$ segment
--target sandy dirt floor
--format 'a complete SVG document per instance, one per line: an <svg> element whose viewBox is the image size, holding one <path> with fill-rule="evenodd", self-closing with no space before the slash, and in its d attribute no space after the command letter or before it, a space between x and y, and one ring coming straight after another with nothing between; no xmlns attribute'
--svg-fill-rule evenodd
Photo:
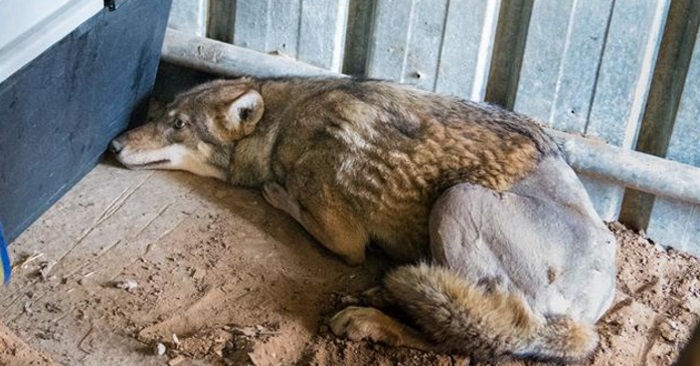
<svg viewBox="0 0 700 366"><path fill-rule="evenodd" d="M366 265L350 268L314 242L304 230L284 214L268 206L258 192L232 188L218 182L178 172L128 171L107 161L93 171L13 243L14 274L11 283L0 290L0 365L475 365L463 357L389 348L383 345L335 339L324 325L328 318L345 306L357 303L360 292L377 284L388 264L380 253L372 253ZM612 226L619 240L617 296L613 307L598 325L602 335L601 348L587 365L670 365L700 314L700 263L693 257L659 248L617 224ZM498 365L539 365L505 360Z"/></svg>

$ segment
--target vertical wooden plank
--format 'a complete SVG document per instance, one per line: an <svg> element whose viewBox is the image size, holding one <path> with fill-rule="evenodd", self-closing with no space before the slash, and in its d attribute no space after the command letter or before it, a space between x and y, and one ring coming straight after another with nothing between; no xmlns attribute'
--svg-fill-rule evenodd
<svg viewBox="0 0 700 366"><path fill-rule="evenodd" d="M667 158L700 167L700 113L700 85L698 81L700 77L700 37L696 39L691 61L681 99L673 132L669 144ZM700 255L700 205L693 205L663 198L657 197L654 203L649 223L648 232L649 237L662 244Z"/></svg>
<svg viewBox="0 0 700 366"><path fill-rule="evenodd" d="M208 0L173 0L170 15L168 22L168 27L181 31L198 35L199 36L205 36L206 34L208 13Z"/></svg>

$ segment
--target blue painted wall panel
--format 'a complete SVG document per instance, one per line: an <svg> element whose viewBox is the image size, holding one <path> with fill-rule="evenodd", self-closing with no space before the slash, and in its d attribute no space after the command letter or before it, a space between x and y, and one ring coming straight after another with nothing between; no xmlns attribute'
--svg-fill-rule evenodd
<svg viewBox="0 0 700 366"><path fill-rule="evenodd" d="M170 6L170 0L122 2L115 12L103 11L96 15L12 76L0 85L0 189L0 220L3 224L8 240L12 240L95 165L112 138L127 127L130 121L140 121L144 115L146 102L153 85Z"/></svg>

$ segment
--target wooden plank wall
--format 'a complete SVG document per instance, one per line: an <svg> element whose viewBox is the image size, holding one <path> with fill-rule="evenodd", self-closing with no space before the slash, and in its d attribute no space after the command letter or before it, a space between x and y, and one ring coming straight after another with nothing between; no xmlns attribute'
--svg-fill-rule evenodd
<svg viewBox="0 0 700 366"><path fill-rule="evenodd" d="M686 64L688 77L678 110L677 123L668 123L668 151L654 152L644 150L639 131L654 131L649 98L664 98L649 91L655 79L661 77L656 64L664 37L677 37L667 29L679 28L689 20L669 13L673 3L678 14L688 13L693 0L667 0L645 1L621 0L334 0L174 0L170 26L267 53L279 54L331 70L362 77L387 79L468 99L493 101L531 116L556 129L579 134L627 149L637 149L700 167L699 139L700 90L691 81L700 78L700 46L696 46L692 62ZM652 197L643 204L626 204L623 211L649 220L629 220L658 242L677 246L700 254L700 235L681 234L700 230L700 208ZM581 176L598 211L605 220L618 220L625 198L638 194L599 177Z"/></svg>

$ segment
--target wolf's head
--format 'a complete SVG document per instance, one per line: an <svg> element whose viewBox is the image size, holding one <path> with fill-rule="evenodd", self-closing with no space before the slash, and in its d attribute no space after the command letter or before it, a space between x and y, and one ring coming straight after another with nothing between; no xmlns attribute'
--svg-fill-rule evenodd
<svg viewBox="0 0 700 366"><path fill-rule="evenodd" d="M262 97L256 89L253 81L244 78L235 80L219 80L199 86L178 96L168 107L166 112L160 119L126 132L111 142L110 149L120 162L130 169L162 169L185 170L198 175L226 179L233 145L239 140L251 134L262 116L264 109Z"/></svg>

